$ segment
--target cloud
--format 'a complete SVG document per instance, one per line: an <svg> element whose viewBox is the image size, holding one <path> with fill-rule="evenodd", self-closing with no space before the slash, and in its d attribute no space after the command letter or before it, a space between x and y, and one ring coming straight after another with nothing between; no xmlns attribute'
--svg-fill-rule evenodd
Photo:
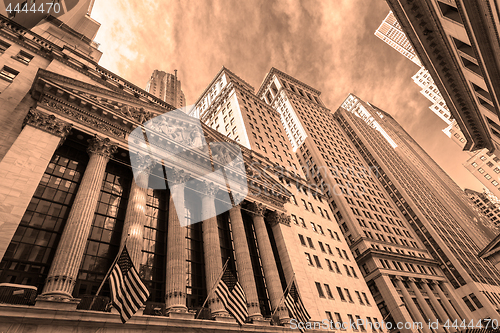
<svg viewBox="0 0 500 333"><path fill-rule="evenodd" d="M325 104L334 111L351 92L392 114L433 158L447 155L446 169L462 186L464 157L457 146L435 144L446 140L441 130L446 125L428 109L430 104L420 93L410 77L418 71L418 67L376 37L374 32L390 10L384 1L343 0L328 1L320 0L233 1L227 0L197 1L166 0L158 1L104 0L96 1L92 15L102 26L96 38L104 53L100 64L143 88L154 69L172 72L177 69L188 104L196 100L223 65L230 69L257 89L268 71L274 66L323 92L321 97ZM444 147L456 154L443 154Z"/></svg>

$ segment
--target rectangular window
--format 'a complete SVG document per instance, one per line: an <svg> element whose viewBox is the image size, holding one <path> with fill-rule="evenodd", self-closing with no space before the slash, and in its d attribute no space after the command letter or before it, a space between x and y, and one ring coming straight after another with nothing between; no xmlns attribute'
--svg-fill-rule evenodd
<svg viewBox="0 0 500 333"><path fill-rule="evenodd" d="M363 291L362 293L363 297L367 305L370 306L370 304L369 300L367 296Z"/></svg>
<svg viewBox="0 0 500 333"><path fill-rule="evenodd" d="M0 78L9 82L12 82L14 79L19 73L19 72L7 66L4 66L0 71Z"/></svg>
<svg viewBox="0 0 500 333"><path fill-rule="evenodd" d="M310 248L315 249L312 239L309 237L307 237L307 240Z"/></svg>
<svg viewBox="0 0 500 333"><path fill-rule="evenodd" d="M311 257L309 253L305 253L306 257L306 259L308 263L310 266L314 266L313 262L312 261Z"/></svg>
<svg viewBox="0 0 500 333"><path fill-rule="evenodd" d="M2 54L12 45L1 40L0 41L0 54Z"/></svg>
<svg viewBox="0 0 500 333"><path fill-rule="evenodd" d="M477 297L472 293L470 294L469 295L469 296L477 307L479 309L483 307L483 306Z"/></svg>
<svg viewBox="0 0 500 333"><path fill-rule="evenodd" d="M326 293L328 297L329 298L333 299L334 298L330 288L328 284L324 284L324 285L326 292Z"/></svg>
<svg viewBox="0 0 500 333"><path fill-rule="evenodd" d="M314 258L317 268L318 268L322 269L322 267L318 257L315 255L314 254Z"/></svg>
<svg viewBox="0 0 500 333"><path fill-rule="evenodd" d="M298 225L299 224L296 216L292 214L291 217L292 220L294 224Z"/></svg>
<svg viewBox="0 0 500 333"><path fill-rule="evenodd" d="M346 300L343 293L342 289L340 287L336 287L338 293L340 298L342 301L346 301Z"/></svg>
<svg viewBox="0 0 500 333"><path fill-rule="evenodd" d="M301 245L306 246L306 243L303 235L299 234L299 236L298 234Z"/></svg>
<svg viewBox="0 0 500 333"><path fill-rule="evenodd" d="M469 297L465 296L462 298L464 302L467 306L471 312L475 311L476 309L472 303L468 298Z"/></svg>
<svg viewBox="0 0 500 333"><path fill-rule="evenodd" d="M319 296L319 297L324 298L325 298L325 296L323 292L321 284L319 282L315 282L316 286Z"/></svg>
<svg viewBox="0 0 500 333"><path fill-rule="evenodd" d="M311 226L313 231L317 232L317 230L315 224L312 222L310 222Z"/></svg>
<svg viewBox="0 0 500 333"><path fill-rule="evenodd" d="M349 291L347 288L344 288L345 293L346 295L349 300L349 302L354 303Z"/></svg>
<svg viewBox="0 0 500 333"><path fill-rule="evenodd" d="M30 61L34 58L34 56L21 50L16 56L15 59L27 65L31 62Z"/></svg>

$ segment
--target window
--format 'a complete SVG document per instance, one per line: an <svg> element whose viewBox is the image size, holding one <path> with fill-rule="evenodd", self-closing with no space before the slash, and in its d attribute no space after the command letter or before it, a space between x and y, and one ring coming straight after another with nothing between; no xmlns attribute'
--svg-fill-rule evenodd
<svg viewBox="0 0 500 333"><path fill-rule="evenodd" d="M329 298L333 299L334 298L330 288L328 284L324 284L324 285L326 292L326 293L328 297Z"/></svg>
<svg viewBox="0 0 500 333"><path fill-rule="evenodd" d="M333 322L333 318L331 312L327 311L325 311L326 316L329 321L332 322Z"/></svg>
<svg viewBox="0 0 500 333"><path fill-rule="evenodd" d="M28 64L29 64L31 60L32 60L34 56L25 52L21 50L16 56L15 59L27 65Z"/></svg>
<svg viewBox="0 0 500 333"><path fill-rule="evenodd" d="M336 323L335 324L335 328L339 327L340 328L343 330L346 328L343 327L343 323L342 318L340 314L340 313L335 312L334 315L335 315L335 319Z"/></svg>
<svg viewBox="0 0 500 333"><path fill-rule="evenodd" d="M317 230L315 224L312 222L310 222L311 226L313 231L317 232Z"/></svg>
<svg viewBox="0 0 500 333"><path fill-rule="evenodd" d="M344 288L345 293L346 295L349 300L349 302L354 303L349 291L347 288Z"/></svg>
<svg viewBox="0 0 500 333"><path fill-rule="evenodd" d="M361 316L356 315L355 318L356 316L356 325L357 327L359 322L359 327L360 327L362 331L366 331L366 329L364 327L363 322L360 317Z"/></svg>
<svg viewBox="0 0 500 333"><path fill-rule="evenodd" d="M298 225L299 224L296 216L292 214L291 217L294 224Z"/></svg>
<svg viewBox="0 0 500 333"><path fill-rule="evenodd" d="M315 255L314 254L314 258L317 268L318 268L322 269L322 267L318 257Z"/></svg>
<svg viewBox="0 0 500 333"><path fill-rule="evenodd" d="M351 323L356 323L352 315L351 314L347 314L348 318L348 322ZM352 329L356 331L358 330L357 325L358 324L355 324L355 328Z"/></svg>
<svg viewBox="0 0 500 333"><path fill-rule="evenodd" d="M301 199L303 206L306 210L309 210L305 200L303 199Z"/></svg>
<svg viewBox="0 0 500 333"><path fill-rule="evenodd" d="M347 265L344 264L343 266L344 266L346 273L348 276L352 276L349 270Z"/></svg>
<svg viewBox="0 0 500 333"><path fill-rule="evenodd" d="M358 298L358 300L361 305L365 305L362 298L360 293L359 291L355 291L355 293Z"/></svg>
<svg viewBox="0 0 500 333"><path fill-rule="evenodd" d="M320 297L325 298L324 292L323 292L321 284L319 282L315 282L316 286L319 296Z"/></svg>
<svg viewBox="0 0 500 333"><path fill-rule="evenodd" d="M363 291L362 294L366 304L369 306L370 306L370 304L369 300L367 296Z"/></svg>
<svg viewBox="0 0 500 333"><path fill-rule="evenodd" d="M309 201L308 204L309 208L314 214L315 212L311 203Z"/></svg>
<svg viewBox="0 0 500 333"><path fill-rule="evenodd" d="M333 268L329 260L327 259L325 259L325 260L330 271L333 271Z"/></svg>
<svg viewBox="0 0 500 333"><path fill-rule="evenodd" d="M471 301L469 300L467 296L465 296L462 298L464 302L467 306L471 312L475 311L476 309L473 305Z"/></svg>
<svg viewBox="0 0 500 333"><path fill-rule="evenodd" d="M305 222L303 218L299 218L300 222L302 226L302 227L307 228Z"/></svg>
<svg viewBox="0 0 500 333"><path fill-rule="evenodd" d="M0 54L2 54L12 45L1 40L0 41Z"/></svg>
<svg viewBox="0 0 500 333"><path fill-rule="evenodd" d="M14 79L19 73L19 72L9 67L5 66L0 70L0 78L5 80L9 82L12 82Z"/></svg>
<svg viewBox="0 0 500 333"><path fill-rule="evenodd" d="M310 255L309 253L305 253L306 257L307 260L309 265L312 266L314 266Z"/></svg>
<svg viewBox="0 0 500 333"><path fill-rule="evenodd" d="M310 248L315 249L314 245L311 238L309 237L307 237L307 240Z"/></svg>
<svg viewBox="0 0 500 333"><path fill-rule="evenodd" d="M322 252L326 253L325 247L324 247L323 243L319 241L318 244L319 242L319 246Z"/></svg>
<svg viewBox="0 0 500 333"><path fill-rule="evenodd" d="M346 301L346 300L343 293L342 289L340 287L336 287L338 293L340 298L342 301Z"/></svg>
<svg viewBox="0 0 500 333"><path fill-rule="evenodd" d="M469 295L469 296L477 307L479 309L483 307L483 306L477 297L472 293L470 294Z"/></svg>
<svg viewBox="0 0 500 333"><path fill-rule="evenodd" d="M294 195L291 195L290 198L291 202L296 205L297 205L296 199L295 199Z"/></svg>
<svg viewBox="0 0 500 333"><path fill-rule="evenodd" d="M303 235L299 234L299 236L298 234L301 245L306 246L306 243Z"/></svg>

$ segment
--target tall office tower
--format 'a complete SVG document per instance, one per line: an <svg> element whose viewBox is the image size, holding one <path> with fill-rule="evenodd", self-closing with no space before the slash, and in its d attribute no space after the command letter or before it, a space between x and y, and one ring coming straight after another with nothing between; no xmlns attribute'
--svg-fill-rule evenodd
<svg viewBox="0 0 500 333"><path fill-rule="evenodd" d="M482 214L483 214L498 226L500 223L500 200L487 189L483 189L483 193L468 189L463 190L472 201L480 210Z"/></svg>
<svg viewBox="0 0 500 333"><path fill-rule="evenodd" d="M421 93L429 100L433 103L430 108L434 113L447 123L448 127L442 131L463 149L467 151L471 148L471 141L467 141L467 139L449 110L444 99L431 76L431 73L422 66L420 70L412 77L415 83L422 88ZM476 172L477 163L476 159L487 154L486 148L485 150L476 151L475 155L465 162L464 165L478 180L497 196L500 196L500 189L498 186L500 179L499 177L493 177L486 173ZM488 152L489 159L488 163L493 163L492 169L500 167L497 157ZM396 19L390 12L391 21ZM405 41L409 43L408 39L405 36ZM476 161L476 165L472 164ZM415 52L412 53L416 56Z"/></svg>
<svg viewBox="0 0 500 333"><path fill-rule="evenodd" d="M397 322L422 322L451 319L470 318L470 313L460 305L438 264L431 256L397 208L378 180L376 174L362 158L320 99L320 92L273 67L267 75L257 95L279 112L282 121L291 140L296 141L296 154L308 180L326 193L336 221L340 226L345 237L381 312L387 320ZM401 332L412 332L408 327ZM447 308L445 312L439 301ZM426 301L425 292L430 296ZM418 298L413 299L410 293ZM440 293L438 298L434 292Z"/></svg>
<svg viewBox="0 0 500 333"><path fill-rule="evenodd" d="M389 11L389 13L376 31L375 35L410 60L420 67L423 66L422 65L411 44L407 39L404 32L401 27L393 13Z"/></svg>
<svg viewBox="0 0 500 333"><path fill-rule="evenodd" d="M435 85L433 80L431 76L427 70L423 66L412 78L417 85L422 88L421 93L423 95L430 101L433 103L429 108L437 115L449 126L452 121L451 114L442 96L439 91Z"/></svg>
<svg viewBox="0 0 500 333"><path fill-rule="evenodd" d="M462 223L464 228L471 232L478 246L483 246L490 242L496 235L498 230L492 226L488 220L483 219L470 209L470 203L468 198L460 187L449 176L419 145L399 124L392 116L381 110L377 109L384 119L377 122L387 136L391 138L396 145L398 149L416 169L433 190L435 190L442 203L448 210L454 214L456 219ZM351 95L346 103L356 103L360 100L355 96ZM478 233L476 230L478 226L482 231Z"/></svg>
<svg viewBox="0 0 500 333"><path fill-rule="evenodd" d="M482 240L474 236L485 232L468 221L461 220L462 214L452 210L463 208L459 201L451 207L444 202L455 198L451 188L450 195L445 201L442 197L443 193L440 188L446 185L436 180L432 170L425 170L431 165L426 162L426 157L418 156L418 149L414 151L415 156L411 156L409 150L412 145L407 145L407 139L402 131L395 131L395 121L381 110L361 100L354 95L350 95L336 112L335 117L354 143L357 150L361 152L365 161L378 172L378 178L389 195L392 202L396 204L401 213L439 265L454 288L454 292L462 299L460 303L469 309L471 318L499 318L500 296L500 272L490 263L477 257L480 247L475 240ZM387 135L392 138L391 143L386 139ZM380 128L385 132L382 136Z"/></svg>
<svg viewBox="0 0 500 333"><path fill-rule="evenodd" d="M145 90L155 96L168 103L176 108L181 108L186 106L185 96L181 88L181 82L177 78L177 70L174 70L174 74L167 73L163 71L155 70L154 71L147 83Z"/></svg>
<svg viewBox="0 0 500 333"><path fill-rule="evenodd" d="M498 0L474 0L470 1L460 0L420 0L416 1L400 0L386 0L423 65L431 74L449 109L465 136L467 143L466 149L473 151L484 148L493 153L500 145L500 123L498 116L500 109L499 99L500 91L500 45L498 41L498 31L500 27L498 12L491 8L498 8Z"/></svg>
<svg viewBox="0 0 500 333"><path fill-rule="evenodd" d="M226 68L222 68L197 101L191 115L230 138L234 139L252 150L256 157L261 156L269 161L268 171L292 193L290 202L285 204L284 208L291 217L291 225L276 224L272 229L283 270L277 267L280 272L276 295L271 292L270 297L271 308L276 306L281 291L294 279L305 305L313 320L330 319L336 322L362 319L365 324L372 322L380 322L383 318L377 307L344 238L330 210L327 199L317 187L310 184L304 177L294 150L287 137L290 129L284 128L280 120L282 115L256 96L251 86ZM271 94L278 93L279 85L271 86ZM264 276L267 284L272 277L264 269ZM273 253L260 252L261 259L265 259ZM318 98L314 103L320 103Z"/></svg>

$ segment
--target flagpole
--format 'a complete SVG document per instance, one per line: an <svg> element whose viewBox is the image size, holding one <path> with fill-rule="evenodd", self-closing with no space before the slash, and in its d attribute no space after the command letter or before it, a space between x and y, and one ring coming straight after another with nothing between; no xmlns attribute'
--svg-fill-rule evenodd
<svg viewBox="0 0 500 333"><path fill-rule="evenodd" d="M275 309L274 309L272 313L271 318L273 318L277 310L281 304L284 298L286 293L290 288L292 284L295 280L295 272L292 279L290 282L287 286L287 287L284 292L278 304Z"/></svg>
<svg viewBox="0 0 500 333"><path fill-rule="evenodd" d="M215 288L218 284L224 273L227 268L228 263L230 258L228 257L217 280L215 282L205 300L201 308L201 309L195 317L195 319L198 319L199 316L204 307L212 293Z"/></svg>
<svg viewBox="0 0 500 333"><path fill-rule="evenodd" d="M125 246L129 236L131 235L129 234L128 234L125 239L118 252L118 254L115 259L113 263L110 267L104 278L99 287L96 294L93 299L91 303L90 308L91 309L97 297L101 291L104 285L104 284L109 277L114 267L118 260L121 256L121 254Z"/></svg>

